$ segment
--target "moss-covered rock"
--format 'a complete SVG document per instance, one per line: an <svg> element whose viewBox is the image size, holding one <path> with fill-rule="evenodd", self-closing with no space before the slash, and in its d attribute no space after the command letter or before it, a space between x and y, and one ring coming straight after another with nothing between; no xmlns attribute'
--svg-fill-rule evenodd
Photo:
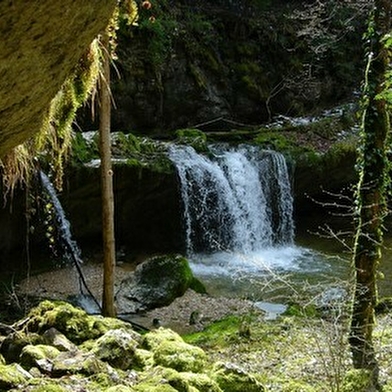
<svg viewBox="0 0 392 392"><path fill-rule="evenodd" d="M33 345L42 343L42 339L41 336L35 333L26 333L22 331L17 331L7 336L6 338L2 343L0 349L3 356L7 363L17 362L18 361L23 348L28 345L33 344Z"/></svg>
<svg viewBox="0 0 392 392"><path fill-rule="evenodd" d="M203 131L196 129L192 129L180 129L175 132L175 136L177 137L177 143L182 144L188 145L192 146L195 150L200 152L208 150L207 143L207 135Z"/></svg>
<svg viewBox="0 0 392 392"><path fill-rule="evenodd" d="M32 386L27 390L30 392L69 392L69 388L67 388L59 384L58 382L50 380L41 380L39 385Z"/></svg>
<svg viewBox="0 0 392 392"><path fill-rule="evenodd" d="M109 365L91 354L87 353L77 352L79 353L62 353L55 358L52 362L53 363L52 374L56 377L60 377L65 375L80 374L84 375L89 376L96 374L104 373L105 374L113 372Z"/></svg>
<svg viewBox="0 0 392 392"><path fill-rule="evenodd" d="M173 331L169 329L163 328L162 327L148 333L144 335L142 344L144 348L148 350L155 351L162 343L166 341L175 342L184 342L180 335Z"/></svg>
<svg viewBox="0 0 392 392"><path fill-rule="evenodd" d="M96 341L94 346L91 351L95 356L103 361L107 362L112 366L116 368L125 369L129 368L135 361L135 351L138 346L140 341L140 337L136 332L132 333L119 329L116 330L111 330L106 333Z"/></svg>
<svg viewBox="0 0 392 392"><path fill-rule="evenodd" d="M9 365L0 365L0 391L7 391L13 388L18 387L18 388L26 383L32 376L26 371L18 364L14 363Z"/></svg>
<svg viewBox="0 0 392 392"><path fill-rule="evenodd" d="M245 391L250 392L261 392L266 391L265 387L253 376L246 372L238 366L231 364L226 364L220 363L215 366L212 375L212 377L218 384L223 391L237 392L241 392Z"/></svg>
<svg viewBox="0 0 392 392"><path fill-rule="evenodd" d="M145 334L143 342L143 347L152 352L153 356L154 362L159 365L180 371L199 372L206 366L207 361L207 357L203 350L197 347L185 343L181 337L170 329L160 328Z"/></svg>
<svg viewBox="0 0 392 392"><path fill-rule="evenodd" d="M26 327L27 331L32 332L43 333L51 328L55 328L66 336L70 340L75 343L79 344L86 340L98 338L110 330L115 329L122 328L126 330L131 329L130 325L120 320L113 318L104 318L100 316L90 316L83 310L75 307L68 303L61 301L43 301L29 313L29 320Z"/></svg>
<svg viewBox="0 0 392 392"><path fill-rule="evenodd" d="M63 334L54 328L51 328L44 332L42 336L44 343L54 347L58 349L60 351L75 351L77 350L77 346L73 343Z"/></svg>
<svg viewBox="0 0 392 392"><path fill-rule="evenodd" d="M133 392L136 390L132 388L122 385L117 385L106 389L106 392Z"/></svg>
<svg viewBox="0 0 392 392"><path fill-rule="evenodd" d="M204 351L198 347L192 346L182 341L163 341L154 351L154 355L153 357L156 364L183 372L201 372L206 367L207 357Z"/></svg>
<svg viewBox="0 0 392 392"><path fill-rule="evenodd" d="M44 359L48 359L50 360L55 358L61 353L58 349L52 346L44 345L28 345L23 348L20 357L20 362L22 366L28 369L32 367L37 366L37 361Z"/></svg>
<svg viewBox="0 0 392 392"><path fill-rule="evenodd" d="M169 305L175 298L182 296L192 283L194 279L192 271L186 258L179 255L167 255L163 256L156 256L140 264L136 269L133 278L122 285L122 295L140 305L141 308L148 309Z"/></svg>
<svg viewBox="0 0 392 392"><path fill-rule="evenodd" d="M173 369L166 368L161 366L158 366L141 374L141 383L136 388L140 386L147 388L147 386L155 387L163 382L168 384L177 391L182 392L222 392L218 384L205 374L199 374L188 372L179 372Z"/></svg>

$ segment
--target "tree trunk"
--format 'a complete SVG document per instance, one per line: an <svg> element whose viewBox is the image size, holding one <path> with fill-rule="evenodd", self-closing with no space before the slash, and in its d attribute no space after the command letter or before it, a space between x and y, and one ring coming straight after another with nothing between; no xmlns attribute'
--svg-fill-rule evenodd
<svg viewBox="0 0 392 392"><path fill-rule="evenodd" d="M354 367L371 371L371 384L368 390L373 390L378 387L378 366L372 339L374 323L374 309L377 299L377 290L376 279L378 265L381 259L381 249L383 237L382 226L383 220L386 213L386 189L388 178L387 141L390 128L385 91L386 72L389 66L389 50L385 48L382 38L390 31L390 13L391 9L390 0L375 0L374 18L369 27L368 40L370 44L368 61L365 78L364 99L364 110L362 124L361 156L359 157L360 177L357 194L358 217L354 251L354 259L356 280L349 341L351 348Z"/></svg>
<svg viewBox="0 0 392 392"><path fill-rule="evenodd" d="M104 316L115 317L116 313L114 302L114 286L115 264L115 247L114 224L114 207L113 184L113 173L111 159L110 127L111 107L110 80L109 34L107 30L101 37L101 43L103 52L102 69L100 84L100 122L99 126L100 140L101 172L102 202L102 219L103 241L104 270L102 308L102 313Z"/></svg>

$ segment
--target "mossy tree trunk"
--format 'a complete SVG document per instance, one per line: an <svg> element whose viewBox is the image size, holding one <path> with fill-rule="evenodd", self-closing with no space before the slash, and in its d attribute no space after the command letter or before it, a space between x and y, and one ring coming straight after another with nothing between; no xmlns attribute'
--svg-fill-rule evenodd
<svg viewBox="0 0 392 392"><path fill-rule="evenodd" d="M387 144L390 128L388 112L388 93L386 83L386 77L390 59L389 49L385 45L385 35L390 32L391 10L390 0L374 0L374 15L370 23L368 33L366 38L369 45L368 60L365 78L364 99L364 109L362 123L362 129L361 154L359 158L359 172L360 178L357 191L357 228L354 251L354 258L356 282L352 313L350 336L349 340L351 348L354 367L367 370L371 375L371 382L368 391L378 388L378 366L372 339L374 324L374 309L377 299L377 286L376 282L377 270L381 257L381 249L383 237L382 225L386 210L386 191L388 180L388 174Z"/></svg>
<svg viewBox="0 0 392 392"><path fill-rule="evenodd" d="M110 73L109 31L108 29L101 35L102 55L102 71L100 83L100 127L99 125L100 141L101 171L102 203L102 220L103 242L104 270L102 308L103 316L116 317L116 312L114 302L114 286L115 264L115 246L114 223L114 206L113 183L113 173L111 159L110 124L111 110Z"/></svg>

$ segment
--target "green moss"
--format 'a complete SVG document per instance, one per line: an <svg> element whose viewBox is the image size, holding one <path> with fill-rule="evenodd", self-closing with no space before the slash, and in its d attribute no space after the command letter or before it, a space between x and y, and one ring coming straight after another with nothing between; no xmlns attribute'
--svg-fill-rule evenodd
<svg viewBox="0 0 392 392"><path fill-rule="evenodd" d="M21 354L20 358L20 362L24 367L28 369L36 365L38 360L44 359L48 359L50 360L55 358L61 353L58 349L52 346L44 345L28 345L23 348Z"/></svg>
<svg viewBox="0 0 392 392"><path fill-rule="evenodd" d="M212 376L215 381L219 384L220 388L224 391L237 392L241 392L245 391L250 392L262 392L266 390L262 384L253 376L249 374L240 368L236 366L229 364L218 364L214 367Z"/></svg>
<svg viewBox="0 0 392 392"><path fill-rule="evenodd" d="M29 389L30 392L68 392L69 390L68 388L61 386L58 382L52 381L43 380L39 383L42 385L38 385L31 388L33 389Z"/></svg>
<svg viewBox="0 0 392 392"><path fill-rule="evenodd" d="M271 149L283 152L284 151L291 151L296 147L294 137L290 135L285 134L275 131L264 130L260 130L260 133L255 137L253 142L258 145L264 148L271 148Z"/></svg>
<svg viewBox="0 0 392 392"><path fill-rule="evenodd" d="M91 351L98 358L108 363L115 368L126 369L134 362L134 357L135 351L138 345L139 336L135 333L132 334L121 329L115 329L107 332L96 341L94 346Z"/></svg>
<svg viewBox="0 0 392 392"><path fill-rule="evenodd" d="M205 286L200 280L195 277L194 276L190 284L189 288L193 290L198 293L203 294L207 294L207 291Z"/></svg>
<svg viewBox="0 0 392 392"><path fill-rule="evenodd" d="M148 350L155 351L158 346L162 343L166 341L177 342L184 342L180 335L173 331L169 329L163 328L159 328L150 332L149 332L143 336L142 346Z"/></svg>
<svg viewBox="0 0 392 392"><path fill-rule="evenodd" d="M371 378L371 373L363 369L353 369L348 371L345 376L343 380L343 384L341 390L343 392L365 392L369 391L369 387L372 385Z"/></svg>
<svg viewBox="0 0 392 392"><path fill-rule="evenodd" d="M28 331L42 333L51 327L55 328L73 342L79 344L87 340L98 338L111 329L115 329L119 328L130 329L129 324L117 319L109 318L105 318L98 316L90 316L83 310L75 307L68 303L61 301L43 301L29 313L29 320L26 327Z"/></svg>
<svg viewBox="0 0 392 392"><path fill-rule="evenodd" d="M141 349L136 349L134 355L134 359L133 368L136 369L142 369L150 367L150 368L153 366L154 362L153 357L153 353L147 350Z"/></svg>
<svg viewBox="0 0 392 392"><path fill-rule="evenodd" d="M176 131L175 134L177 138L176 142L179 144L183 144L192 146L195 150L199 152L203 152L208 151L207 142L207 137L205 133L197 129L181 129Z"/></svg>
<svg viewBox="0 0 392 392"><path fill-rule="evenodd" d="M136 390L132 388L122 385L115 385L117 386L113 386L107 389L104 390L107 392L133 392Z"/></svg>
<svg viewBox="0 0 392 392"><path fill-rule="evenodd" d="M19 331L21 332L16 332L9 335L5 338L1 345L1 352L5 359L7 363L16 362L18 361L23 348L28 345L33 345L42 343L42 337L35 333L26 333L23 331Z"/></svg>
<svg viewBox="0 0 392 392"><path fill-rule="evenodd" d="M90 142L86 140L81 133L76 133L72 141L72 163L76 164L81 163L87 163L94 159L100 158L99 157L98 137L93 138Z"/></svg>
<svg viewBox="0 0 392 392"><path fill-rule="evenodd" d="M306 384L302 382L293 380L288 383L283 385L281 391L284 392L314 392L318 390L308 384Z"/></svg>
<svg viewBox="0 0 392 392"><path fill-rule="evenodd" d="M29 377L20 365L14 363L10 365L0 365L0 390L5 391L9 390L12 388L26 384Z"/></svg>
<svg viewBox="0 0 392 392"><path fill-rule="evenodd" d="M200 372L206 365L207 357L203 350L197 347L189 345L183 341L163 341L154 351L154 355L153 357L156 364L171 368L183 372L183 371L190 372Z"/></svg>
<svg viewBox="0 0 392 392"><path fill-rule="evenodd" d="M198 332L193 334L184 336L184 340L189 343L199 345L211 347L222 347L230 345L234 341L238 341L238 333L242 324L242 318L237 316L230 316L211 324L205 328L202 332Z"/></svg>
<svg viewBox="0 0 392 392"><path fill-rule="evenodd" d="M297 303L289 303L287 308L283 315L287 316L304 317L306 318L319 317L320 315L315 305L307 305L303 306Z"/></svg>
<svg viewBox="0 0 392 392"><path fill-rule="evenodd" d="M173 369L165 368L161 366L158 366L150 370L140 374L140 383L133 388L138 391L158 391L159 386L162 385L162 390L182 392L223 392L219 387L217 383L208 376L204 374L199 374L187 372L179 372Z"/></svg>

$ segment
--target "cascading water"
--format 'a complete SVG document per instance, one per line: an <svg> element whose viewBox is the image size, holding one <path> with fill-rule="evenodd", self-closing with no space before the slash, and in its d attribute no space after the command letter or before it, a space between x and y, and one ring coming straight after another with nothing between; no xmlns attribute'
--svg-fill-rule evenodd
<svg viewBox="0 0 392 392"><path fill-rule="evenodd" d="M310 251L294 245L293 199L288 171L284 157L278 152L262 150L255 146L241 145L237 147L210 146L208 154L197 153L191 146L170 146L169 157L175 165L178 175L184 213L185 238L189 260L195 274L202 277L204 282L209 279L228 277L231 283L219 281L218 285L223 286L232 293L242 284L248 288L254 285L254 277L275 275L277 271L291 271L314 270L313 257ZM236 285L227 288L234 280Z"/></svg>
<svg viewBox="0 0 392 392"><path fill-rule="evenodd" d="M88 287L81 268L82 261L81 256L81 251L77 243L73 240L70 227L70 223L66 217L64 210L57 196L55 189L47 175L43 172L39 171L41 183L49 198L53 206L53 211L59 234L59 239L62 243L65 257L67 262L75 267L79 278L79 290L80 294L74 297L75 304L82 307L90 313L100 313L101 308L100 304L93 295ZM87 294L84 293L85 290Z"/></svg>
<svg viewBox="0 0 392 392"><path fill-rule="evenodd" d="M285 158L277 152L260 150L256 147L243 145L236 148L225 149L219 146L211 147L210 156L200 155L191 147L171 147L169 156L176 166L180 182L186 232L186 242L188 253L226 251L247 254L274 246L292 244L294 235L294 225L292 217L293 202Z"/></svg>
<svg viewBox="0 0 392 392"><path fill-rule="evenodd" d="M53 206L53 210L55 215L57 226L58 231L59 229L59 236L64 243L65 252L65 256L67 261L72 262L79 264L82 262L81 257L81 251L76 242L72 238L70 227L70 224L65 215L65 213L60 202L58 198L55 190L49 178L44 172L40 171L39 173L41 182L43 187L47 193Z"/></svg>

